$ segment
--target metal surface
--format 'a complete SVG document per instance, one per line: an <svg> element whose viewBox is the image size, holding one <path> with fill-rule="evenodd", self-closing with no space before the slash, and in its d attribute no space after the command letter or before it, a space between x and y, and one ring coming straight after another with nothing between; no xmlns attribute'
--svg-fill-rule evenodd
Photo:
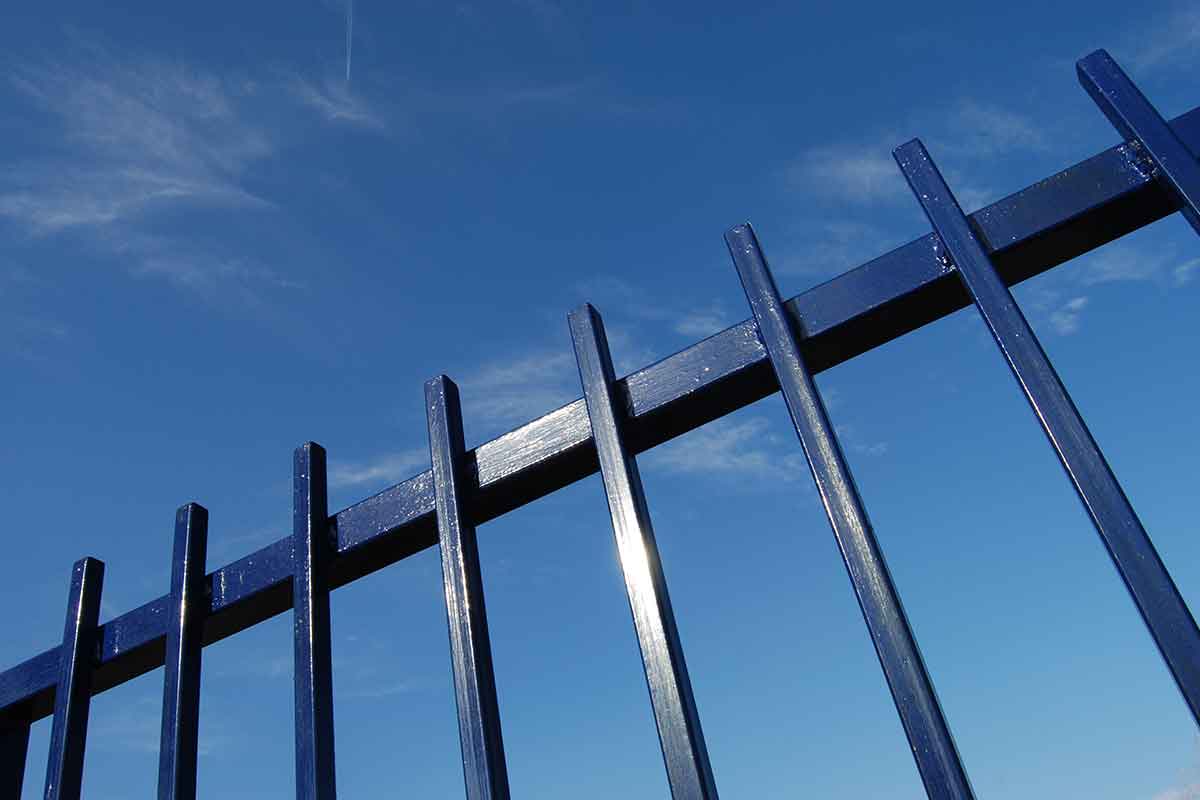
<svg viewBox="0 0 1200 800"><path fill-rule="evenodd" d="M158 794L159 800L195 800L196 788L203 616L208 606L204 583L207 546L208 511L198 504L190 503L177 510L173 545L168 629L167 633L160 749Z"/></svg>
<svg viewBox="0 0 1200 800"><path fill-rule="evenodd" d="M456 390L444 377L427 386L433 468L328 516L324 450L308 444L296 453L294 534L203 576L203 547L189 538L174 565L171 592L95 628L103 566L89 559L78 564L64 643L0 674L0 796L18 793L31 722L54 713L46 797L78 797L89 697L165 663L164 733L161 776L182 797L195 763L195 686L202 647L292 608L295 614L297 796L332 799L335 790L328 592L440 541L469 797L508 797L508 791L474 527L601 469L672 789L676 797L716 797L634 456L783 388L929 795L938 798L968 798L970 788L859 498L811 376L976 301L1049 434L1195 714L1200 683L1196 625L1007 290L1009 286L1182 208L1195 225L1195 152L1200 146L1200 108L1165 125L1114 64L1094 55L1080 64L1080 76L1115 123L1138 141L1112 148L965 218L919 144L901 149L899 159L934 225L933 232L782 303L749 227L734 229L728 239L755 316L617 381L597 314L588 306L571 319L585 396L467 452ZM195 508L187 522L189 537L202 529Z"/></svg>
<svg viewBox="0 0 1200 800"><path fill-rule="evenodd" d="M334 551L328 527L326 453L320 445L310 442L295 450L294 458L293 501L294 582L295 720L296 791L298 800L333 800L336 796L329 590L328 572Z"/></svg>
<svg viewBox="0 0 1200 800"><path fill-rule="evenodd" d="M77 800L81 793L83 765L92 690L91 681L95 648L95 636L99 616L105 564L93 558L83 558L73 566L61 654L44 793L45 800Z"/></svg>
<svg viewBox="0 0 1200 800"><path fill-rule="evenodd" d="M1179 209L1178 199L1145 171L1137 148L1120 145L975 212L970 218L1006 284L1016 283ZM968 297L928 234L790 300L787 308L807 332L801 347L807 366L815 374L970 304ZM742 322L617 381L632 410L626 434L631 451L641 452L773 393L778 387L752 322ZM593 473L599 467L581 398L470 451L480 486L472 507L472 522L480 524ZM423 472L339 512L330 523L337 535L337 556L329 567L329 588L336 588L437 543L431 474ZM209 645L292 607L292 539L286 537L217 569L209 577L211 605L204 623L204 643ZM160 597L115 618L102 627L94 690L105 690L163 665L166 597ZM57 646L0 673L0 719L35 720L51 714L59 654ZM1200 108L1172 121L1173 130L1193 149L1200 146Z"/></svg>
<svg viewBox="0 0 1200 800"><path fill-rule="evenodd" d="M733 227L724 235L763 342L777 376L786 405L806 457L890 689L928 796L934 800L964 800L974 797L968 779L863 504L820 395L802 355L798 336L787 314L755 234L749 224Z"/></svg>
<svg viewBox="0 0 1200 800"><path fill-rule="evenodd" d="M1195 230L1200 232L1200 165L1193 151L1186 146L1143 94L1105 50L1100 49L1077 62L1077 72L1080 82L1123 138L1137 142L1151 161L1157 175L1168 184L1181 204L1183 213Z"/></svg>
<svg viewBox="0 0 1200 800"><path fill-rule="evenodd" d="M672 795L675 800L717 798L717 793L647 505L634 454L626 446L623 430L628 412L619 395L607 339L601 318L592 306L587 304L569 314L569 325L617 547Z"/></svg>
<svg viewBox="0 0 1200 800"><path fill-rule="evenodd" d="M444 374L425 383L425 398L439 540L466 794L468 800L508 800L509 790L475 528L467 511L470 490L458 387Z"/></svg>
<svg viewBox="0 0 1200 800"><path fill-rule="evenodd" d="M984 249L923 145L916 139L896 149L895 158L921 204L963 284L967 288L1062 463L1144 619L1194 717L1200 722L1200 631L1130 503L1012 295L988 259Z"/></svg>

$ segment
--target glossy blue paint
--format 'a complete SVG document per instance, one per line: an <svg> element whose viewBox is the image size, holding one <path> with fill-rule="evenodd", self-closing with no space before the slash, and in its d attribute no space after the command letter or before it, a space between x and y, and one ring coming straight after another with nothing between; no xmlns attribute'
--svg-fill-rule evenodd
<svg viewBox="0 0 1200 800"><path fill-rule="evenodd" d="M928 796L934 800L967 800L974 795L924 663L845 458L800 347L802 327L789 317L755 234L748 223L731 228L724 236L779 383L785 403L806 457L890 689Z"/></svg>
<svg viewBox="0 0 1200 800"><path fill-rule="evenodd" d="M73 566L63 639L44 793L45 800L76 800L80 797L85 747L92 689L91 682L95 651L95 637L99 614L105 564L93 558L83 558Z"/></svg>
<svg viewBox="0 0 1200 800"><path fill-rule="evenodd" d="M633 618L673 799L715 800L718 796L651 521L635 457L626 445L623 430L628 413L618 391L608 342L600 315L591 305L585 305L569 314L569 323L592 434L597 452L621 567Z"/></svg>
<svg viewBox="0 0 1200 800"><path fill-rule="evenodd" d="M460 401L457 386L444 374L425 383L425 396L442 570L467 800L508 800L509 789L475 528L468 512L473 480L467 466Z"/></svg>
<svg viewBox="0 0 1200 800"><path fill-rule="evenodd" d="M328 571L334 553L328 525L326 455L322 446L310 442L296 449L294 456L293 507L294 576L293 580L295 687L296 789L298 800L332 800L336 797L329 590Z"/></svg>
<svg viewBox="0 0 1200 800"><path fill-rule="evenodd" d="M1006 285L1013 285L1180 209L1180 199L1145 168L1145 155L1139 145L1124 144L1104 151L969 215L971 224ZM927 234L787 301L788 312L806 332L799 345L810 373L818 373L969 305L970 298L946 262L933 234ZM624 438L631 453L640 453L775 392L779 388L753 321L744 321L617 381L617 392L630 406ZM579 398L469 452L466 461L475 465L478 487L469 508L473 524L486 522L595 472L599 467L584 400ZM427 470L341 511L326 522L336 540L336 555L328 566L327 589L337 588L437 543L435 496L432 474ZM202 629L205 646L293 608L293 538L289 536L214 570L208 577L211 592ZM117 617L100 628L93 692L102 692L163 665L170 598L163 595ZM0 673L0 725L24 725L53 714L62 648L55 646ZM1171 128L1191 151L1200 150L1200 108L1171 121Z"/></svg>
<svg viewBox="0 0 1200 800"><path fill-rule="evenodd" d="M195 800L196 788L203 616L208 606L205 587L205 566L207 547L208 511L197 503L190 503L177 510L173 545L168 627L167 631L160 749L158 794L159 800Z"/></svg>
<svg viewBox="0 0 1200 800"><path fill-rule="evenodd" d="M1200 165L1194 151L1189 149L1144 95L1106 51L1101 48L1077 62L1077 72L1080 82L1123 138L1138 143L1152 162L1155 173L1173 190L1182 206L1182 212L1196 231L1200 234Z"/></svg>
<svg viewBox="0 0 1200 800"><path fill-rule="evenodd" d="M1000 278L958 204L920 140L913 140L895 150L895 157L945 249L946 254L975 303L1077 491L1162 654L1194 717L1200 722L1200 631L1131 505L1007 286Z"/></svg>

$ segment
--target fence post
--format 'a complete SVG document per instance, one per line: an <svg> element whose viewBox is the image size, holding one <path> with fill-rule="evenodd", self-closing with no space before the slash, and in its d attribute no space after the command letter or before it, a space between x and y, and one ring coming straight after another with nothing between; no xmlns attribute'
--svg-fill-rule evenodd
<svg viewBox="0 0 1200 800"><path fill-rule="evenodd" d="M624 442L623 429L625 411L615 389L616 379L602 320L593 306L586 304L569 314L569 323L592 434L595 443L619 557L634 622L672 796L677 800L715 800L718 796L664 574L636 461Z"/></svg>
<svg viewBox="0 0 1200 800"><path fill-rule="evenodd" d="M196 795L199 712L203 622L208 604L205 589L208 511L197 503L190 503L177 510L173 544L166 644L160 750L158 800L194 800Z"/></svg>
<svg viewBox="0 0 1200 800"><path fill-rule="evenodd" d="M320 445L310 442L296 449L294 456L293 507L293 549L294 667L296 755L296 790L298 800L334 800L336 793L328 565L334 553L329 534L327 500L326 453Z"/></svg>
<svg viewBox="0 0 1200 800"><path fill-rule="evenodd" d="M463 479L465 450L461 408L457 386L444 374L425 383L426 408L443 580L467 800L509 800L509 788L475 527L467 510L468 482Z"/></svg>
<svg viewBox="0 0 1200 800"><path fill-rule="evenodd" d="M822 400L801 353L799 344L753 229L747 224L733 227L724 235L758 328L758 333L767 351L855 591L927 793L931 800L972 800L973 792L905 613Z"/></svg>
<svg viewBox="0 0 1200 800"><path fill-rule="evenodd" d="M104 563L92 558L85 558L75 563L73 569L61 653L44 796L45 800L78 800L81 790L84 755L90 706L96 631L99 617L104 570Z"/></svg>
<svg viewBox="0 0 1200 800"><path fill-rule="evenodd" d="M915 139L897 148L894 156L1020 386L1067 473L1138 608L1196 721L1200 723L1200 630L1129 501L1008 288L1003 283L942 176L921 142Z"/></svg>
<svg viewBox="0 0 1200 800"><path fill-rule="evenodd" d="M1196 231L1200 234L1200 163L1193 152L1187 148L1150 102L1106 51L1101 48L1077 62L1077 75L1084 88L1120 134L1139 145L1153 162L1161 177L1182 205L1182 213Z"/></svg>

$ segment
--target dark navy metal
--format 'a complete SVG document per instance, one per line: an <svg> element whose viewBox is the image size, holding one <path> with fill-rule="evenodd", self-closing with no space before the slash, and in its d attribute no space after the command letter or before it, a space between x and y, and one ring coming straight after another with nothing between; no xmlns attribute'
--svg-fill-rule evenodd
<svg viewBox="0 0 1200 800"><path fill-rule="evenodd" d="M970 215L971 222L1005 283L1012 285L1179 210L1179 200L1148 172L1139 146L1125 144L1108 149ZM971 301L943 257L933 234L927 234L788 300L788 312L802 323L806 336L799 345L813 375L967 306ZM618 393L628 401L627 447L637 454L774 393L778 386L753 321L743 321L617 381ZM584 400L577 399L472 450L467 459L475 464L479 487L471 502L472 522L482 524L597 471L598 466ZM338 549L328 575L328 588L335 589L437 543L433 478L427 470L338 512L331 525ZM206 646L292 608L293 540L290 535L216 569L209 577L211 594L204 632ZM101 626L94 690L99 693L162 666L169 598L161 595ZM55 646L0 673L0 721L27 724L52 714L61 648ZM1200 108L1172 120L1171 127L1190 150L1200 149ZM1138 335L1134 326L1125 326L1121 335Z"/></svg>
<svg viewBox="0 0 1200 800"><path fill-rule="evenodd" d="M958 204L921 142L915 139L895 150L895 157L977 307L1057 453L1171 671L1194 717L1200 722L1200 630L1116 478L1008 288L1000 279Z"/></svg>
<svg viewBox="0 0 1200 800"><path fill-rule="evenodd" d="M471 479L467 473L461 406L457 386L444 374L425 383L425 396L439 539L466 793L468 800L506 800L510 796L475 527L467 510Z"/></svg>
<svg viewBox="0 0 1200 800"><path fill-rule="evenodd" d="M294 456L293 505L294 579L293 585L295 662L296 791L298 800L333 800L336 796L329 590L328 573L334 550L329 531L327 500L326 453L320 445L310 442L296 449Z"/></svg>
<svg viewBox="0 0 1200 800"><path fill-rule="evenodd" d="M972 789L863 504L820 395L804 359L799 342L755 234L748 223L731 228L724 235L779 384L842 555L929 798L933 800L965 800L973 797Z"/></svg>
<svg viewBox="0 0 1200 800"><path fill-rule="evenodd" d="M93 558L85 558L75 563L73 568L63 640L55 705L44 794L45 800L79 800L81 789L85 747L92 689L91 682L95 651L95 635L99 616L105 564Z"/></svg>
<svg viewBox="0 0 1200 800"><path fill-rule="evenodd" d="M1140 144L1160 175L1176 194L1182 205L1182 212L1196 231L1200 234L1200 165L1194 152L1185 145L1145 96L1106 51L1101 48L1077 62L1077 73L1081 84L1121 135Z"/></svg>
<svg viewBox="0 0 1200 800"><path fill-rule="evenodd" d="M24 775L27 759L30 725L17 722L0 725L0 798L19 798L22 792Z"/></svg>
<svg viewBox="0 0 1200 800"><path fill-rule="evenodd" d="M160 748L158 800L195 800L196 786L203 619L208 604L205 589L208 511L194 502L177 509L172 558L169 625L166 638L166 652Z"/></svg>
<svg viewBox="0 0 1200 800"><path fill-rule="evenodd" d="M620 398L604 326L598 312L588 303L569 314L569 325L612 522L620 562L630 604L672 795L676 799L714 800L718 796L664 574L635 457L625 443L626 407Z"/></svg>

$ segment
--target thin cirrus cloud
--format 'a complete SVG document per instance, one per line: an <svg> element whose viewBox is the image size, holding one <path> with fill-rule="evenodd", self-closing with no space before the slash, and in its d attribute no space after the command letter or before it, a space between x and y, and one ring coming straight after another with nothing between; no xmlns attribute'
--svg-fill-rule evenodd
<svg viewBox="0 0 1200 800"><path fill-rule="evenodd" d="M354 462L336 461L331 465L329 472L329 483L332 488L349 488L367 485L391 485L411 476L418 470L427 469L429 465L429 454L426 448L412 448L382 455L368 460Z"/></svg>
<svg viewBox="0 0 1200 800"><path fill-rule="evenodd" d="M929 132L926 138L935 157L942 154L947 158L941 164L955 189L956 196L965 209L973 210L992 198L995 192L979 185L975 177L954 165L969 165L1004 154L1019 152L1041 152L1048 149L1050 140L1044 131L1029 118L998 106L965 101L946 114L913 127ZM794 187L818 192L820 196L860 205L912 203L911 194L890 153L905 137L893 136L875 136L863 142L812 147L802 152L781 170L785 180Z"/></svg>
<svg viewBox="0 0 1200 800"><path fill-rule="evenodd" d="M34 234L50 234L69 228L107 225L136 215L158 204L190 202L227 206L270 205L243 187L239 179L251 165L274 154L274 145L265 130L247 121L237 109L247 87L178 65L150 59L122 63L95 52L82 62L29 64L10 74L10 86L59 124L55 154L7 166L0 174L0 214L24 225Z"/></svg>
<svg viewBox="0 0 1200 800"><path fill-rule="evenodd" d="M1136 36L1131 43L1131 65L1137 69L1151 69L1195 61L1200 40L1200 10L1191 3L1147 20L1147 24Z"/></svg>
<svg viewBox="0 0 1200 800"><path fill-rule="evenodd" d="M70 58L25 60L8 71L6 86L35 113L29 119L43 128L37 149L0 164L0 218L37 241L66 236L99 256L118 259L132 276L162 279L183 290L249 307L261 307L273 291L303 289L303 283L196 234L197 226L164 232L155 214L166 211L220 213L277 211L277 203L254 187L253 169L279 156L288 134L282 121L291 109L326 123L379 131L386 128L383 116L347 87L312 82L293 73L265 72L262 80L144 55L114 54L95 44L79 46Z"/></svg>

